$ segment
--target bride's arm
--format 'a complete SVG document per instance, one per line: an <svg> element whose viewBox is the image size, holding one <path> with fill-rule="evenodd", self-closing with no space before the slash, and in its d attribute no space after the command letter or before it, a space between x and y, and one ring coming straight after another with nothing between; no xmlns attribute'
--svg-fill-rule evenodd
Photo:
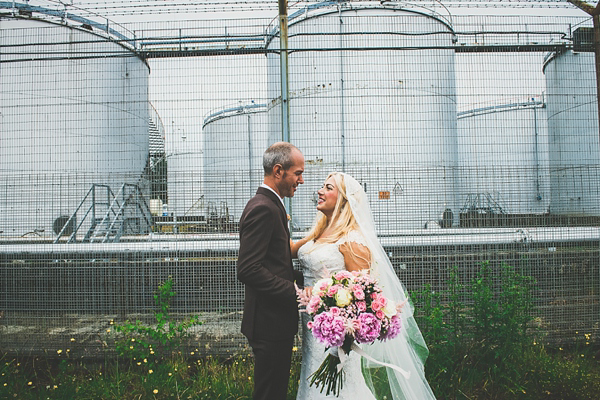
<svg viewBox="0 0 600 400"><path fill-rule="evenodd" d="M292 258L297 258L298 254L298 249L309 241L308 240L305 236L305 238L299 240L295 242L293 242L290 238L290 243Z"/></svg>
<svg viewBox="0 0 600 400"><path fill-rule="evenodd" d="M339 246L339 250L344 257L345 265L346 270L351 271L359 270L364 269L370 269L370 264L371 254L369 248L361 244L354 242L345 242Z"/></svg>

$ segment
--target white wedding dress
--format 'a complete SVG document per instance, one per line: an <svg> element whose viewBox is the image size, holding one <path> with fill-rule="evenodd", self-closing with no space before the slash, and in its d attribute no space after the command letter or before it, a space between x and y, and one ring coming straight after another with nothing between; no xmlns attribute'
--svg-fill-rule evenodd
<svg viewBox="0 0 600 400"><path fill-rule="evenodd" d="M302 363L299 387L297 395L298 400L334 399L349 400L376 400L367 385L361 371L361 356L352 351L343 369L344 373L344 381L342 389L337 397L332 394L325 396L326 388L311 386L309 376L318 369L328 353L324 345L316 340L306 325L310 318L306 313L302 313ZM366 241L358 231L351 231L347 236L343 237L335 243L316 243L310 240L298 250L298 258L301 264L304 275L304 286L313 286L315 282L345 268L344 258L338 247L345 242L355 242L366 246Z"/></svg>

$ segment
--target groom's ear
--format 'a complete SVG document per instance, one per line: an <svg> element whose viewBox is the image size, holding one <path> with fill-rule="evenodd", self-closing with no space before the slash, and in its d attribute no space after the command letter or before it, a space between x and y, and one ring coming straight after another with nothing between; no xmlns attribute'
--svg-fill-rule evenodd
<svg viewBox="0 0 600 400"><path fill-rule="evenodd" d="M283 166L280 164L275 164L275 165L273 168L273 175L275 178L279 178L282 177L283 173Z"/></svg>

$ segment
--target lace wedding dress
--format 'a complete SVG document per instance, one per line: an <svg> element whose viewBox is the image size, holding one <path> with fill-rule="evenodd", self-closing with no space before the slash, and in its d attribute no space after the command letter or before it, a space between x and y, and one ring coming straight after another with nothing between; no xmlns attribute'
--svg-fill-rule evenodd
<svg viewBox="0 0 600 400"><path fill-rule="evenodd" d="M299 387L297 396L297 400L335 399L348 400L376 400L366 384L361 371L361 356L354 352L350 352L349 358L344 366L344 383L342 389L337 397L331 394L326 396L326 387L321 394L322 387L310 386L309 376L318 369L328 353L324 345L317 341L306 326L310 318L306 313L302 313L302 364ZM304 275L305 286L313 286L315 282L345 268L344 258L339 249L340 245L347 242L355 242L366 246L366 241L358 231L351 231L347 236L343 237L335 243L316 243L310 240L298 250L298 258L301 264Z"/></svg>

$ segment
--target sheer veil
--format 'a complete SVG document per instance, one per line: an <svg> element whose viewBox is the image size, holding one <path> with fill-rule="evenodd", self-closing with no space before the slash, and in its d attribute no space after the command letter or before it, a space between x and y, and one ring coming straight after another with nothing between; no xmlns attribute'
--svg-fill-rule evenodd
<svg viewBox="0 0 600 400"><path fill-rule="evenodd" d="M429 352L413 316L414 307L407 301L407 296L403 285L398 278L388 257L378 239L370 207L362 185L349 175L341 173L344 178L347 198L354 216L371 252L372 257L371 272L378 280L383 289L385 295L399 304L405 302L402 313L402 326L401 333L394 339L382 342L378 341L370 345L362 345L363 350L375 360L398 366L411 374L408 380L395 370L367 360L363 358L363 374L370 388L378 399L387 394L380 389L378 383L375 388L373 382L387 378L393 400L408 399L422 400L429 399L436 399L424 375L424 364ZM377 373L377 379L373 378Z"/></svg>

